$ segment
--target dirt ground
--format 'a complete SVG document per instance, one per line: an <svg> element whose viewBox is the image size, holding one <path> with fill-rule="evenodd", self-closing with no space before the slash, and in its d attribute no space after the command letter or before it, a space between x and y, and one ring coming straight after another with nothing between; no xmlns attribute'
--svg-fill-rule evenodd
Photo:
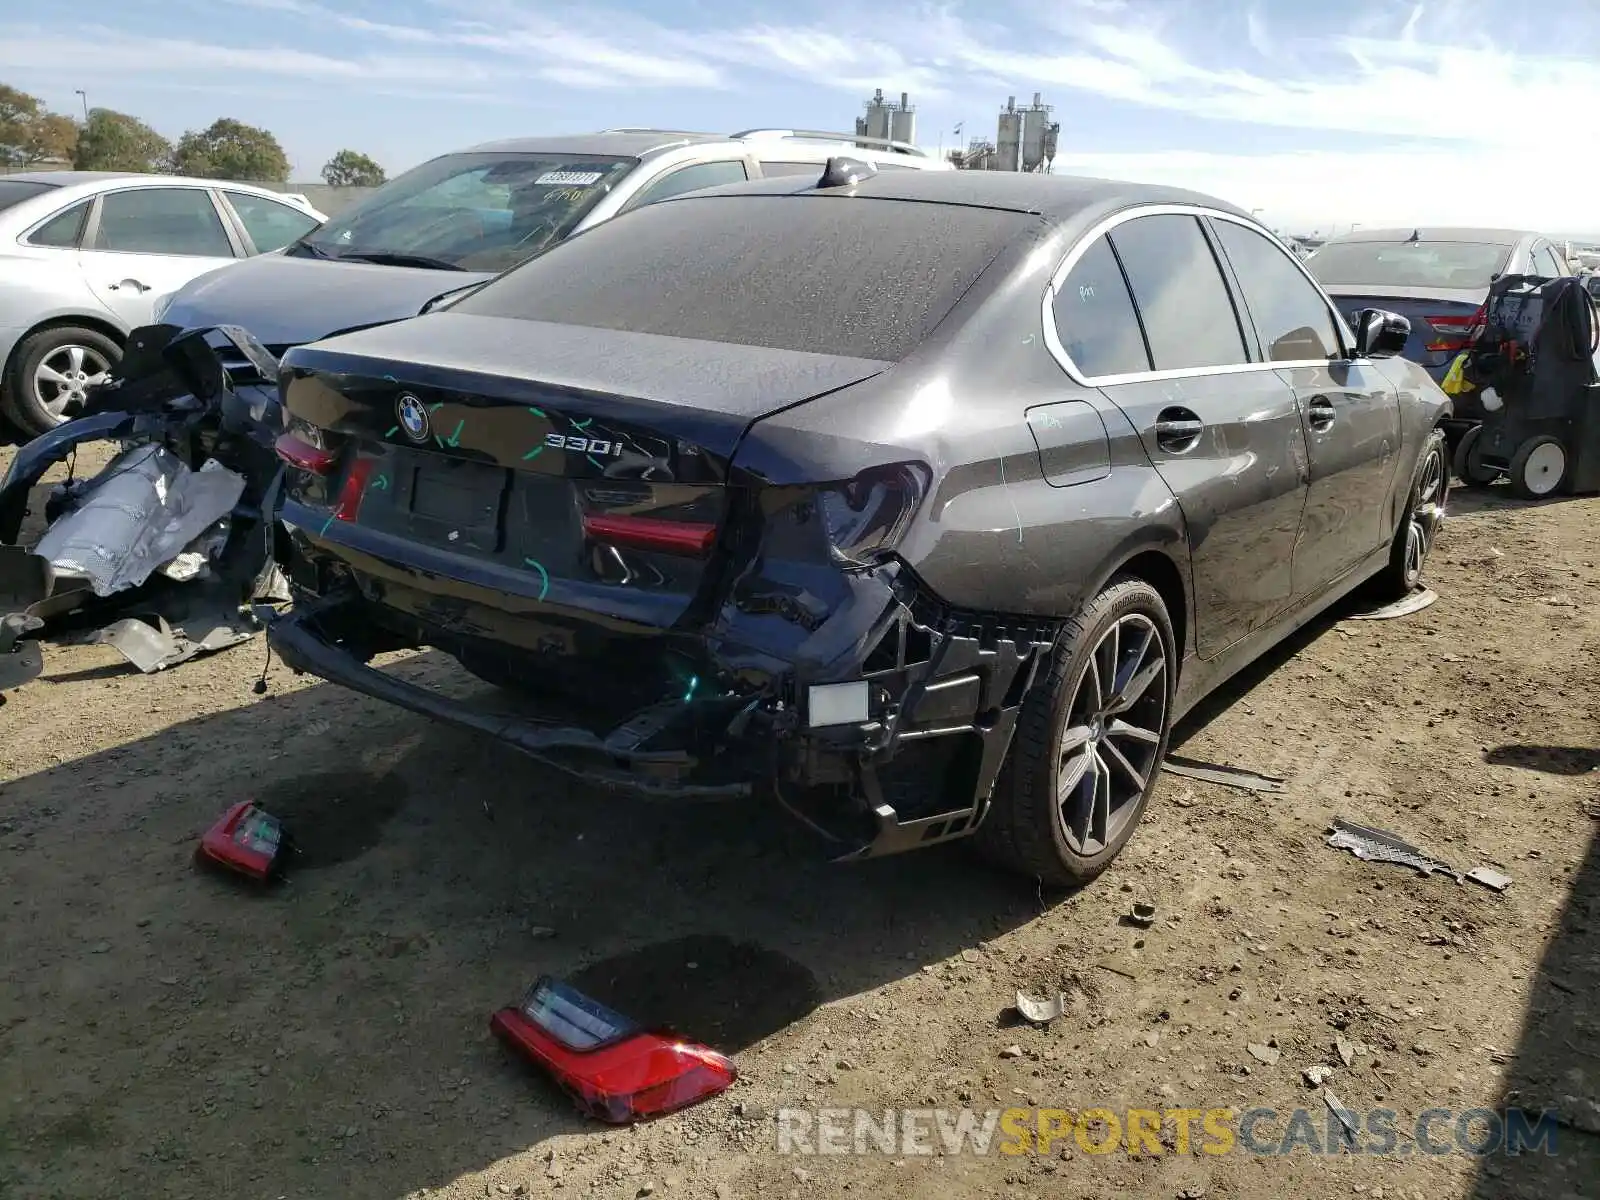
<svg viewBox="0 0 1600 1200"><path fill-rule="evenodd" d="M1056 896L983 868L959 847L839 868L777 813L736 806L649 806L589 795L507 750L267 664L260 641L145 678L104 648L50 647L44 676L0 706L0 1195L20 1198L605 1197L1112 1197L1560 1197L1600 1195L1600 754L1597 499L1531 505L1461 491L1428 577L1439 603L1401 621L1323 620L1184 725L1182 754L1284 776L1282 794L1239 791L1167 776L1135 841L1096 885ZM776 1113L786 1107L1276 1109L1255 1136L1275 1142L1295 1108L1328 1118L1305 1069L1331 1067L1324 1085L1350 1110L1394 1109L1401 1134L1393 1155L1211 1153L1173 1139L1100 1154L1069 1138L1046 1153L780 1155ZM666 1020L734 1055L743 1077L724 1097L645 1126L614 1131L587 1121L492 1042L486 1018L545 971L566 975L648 1018ZM306 850L286 886L265 896L194 871L195 838L227 805L249 797L287 818ZM1558 1106L1555 1154L1433 1156L1407 1135L1423 1110ZM1461 868L1490 864L1514 879L1504 894L1329 849L1323 839L1336 816L1390 829ZM1068 1013L1043 1030L1008 1017L1015 989L1061 986L1071 995ZM421 654L390 669L444 688L469 687L449 662ZM1158 906L1153 929L1119 923L1134 899Z"/></svg>

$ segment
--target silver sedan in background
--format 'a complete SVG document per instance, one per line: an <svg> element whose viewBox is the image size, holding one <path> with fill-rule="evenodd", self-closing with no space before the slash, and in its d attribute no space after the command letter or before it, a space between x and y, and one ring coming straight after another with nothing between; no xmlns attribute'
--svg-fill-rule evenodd
<svg viewBox="0 0 1600 1200"><path fill-rule="evenodd" d="M131 330L152 322L155 303L195 277L234 261L279 249L320 225L326 218L302 198L240 183L150 175L61 171L0 175L0 412L23 436L35 436L74 416L89 387L106 378Z"/></svg>

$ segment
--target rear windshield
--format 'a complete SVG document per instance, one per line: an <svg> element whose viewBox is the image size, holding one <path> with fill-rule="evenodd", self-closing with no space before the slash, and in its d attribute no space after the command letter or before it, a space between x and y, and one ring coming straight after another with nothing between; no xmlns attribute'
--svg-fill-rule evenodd
<svg viewBox="0 0 1600 1200"><path fill-rule="evenodd" d="M630 157L524 153L463 153L438 157L398 177L356 205L346 209L296 244L313 246L323 257L375 258L409 265L491 272L502 271L564 237L639 161Z"/></svg>
<svg viewBox="0 0 1600 1200"><path fill-rule="evenodd" d="M0 179L0 211L3 211L52 189L57 185L30 181L14 181Z"/></svg>
<svg viewBox="0 0 1600 1200"><path fill-rule="evenodd" d="M699 197L663 202L600 225L534 259L452 306L454 311L887 361L901 360L933 330L1010 240L1038 219L1022 214L958 206L811 195Z"/></svg>
<svg viewBox="0 0 1600 1200"><path fill-rule="evenodd" d="M1422 240L1416 241L1352 241L1326 244L1305 261L1308 269L1323 285L1388 285L1441 288L1483 288L1505 267L1511 251L1509 244Z"/></svg>

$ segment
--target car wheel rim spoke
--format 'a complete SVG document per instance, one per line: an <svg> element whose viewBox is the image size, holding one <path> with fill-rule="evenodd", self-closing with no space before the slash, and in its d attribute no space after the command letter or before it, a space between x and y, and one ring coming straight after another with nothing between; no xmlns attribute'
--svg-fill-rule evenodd
<svg viewBox="0 0 1600 1200"><path fill-rule="evenodd" d="M81 410L89 388L107 382L110 375L110 363L107 357L94 348L76 345L60 346L44 357L34 371L33 378L35 399L39 406L52 416L61 420Z"/></svg>
<svg viewBox="0 0 1600 1200"><path fill-rule="evenodd" d="M1117 840L1154 777L1167 716L1167 649L1164 635L1151 618L1142 613L1128 613L1105 630L1087 656L1069 707L1060 741L1056 786L1060 831L1072 852L1084 856L1096 855Z"/></svg>

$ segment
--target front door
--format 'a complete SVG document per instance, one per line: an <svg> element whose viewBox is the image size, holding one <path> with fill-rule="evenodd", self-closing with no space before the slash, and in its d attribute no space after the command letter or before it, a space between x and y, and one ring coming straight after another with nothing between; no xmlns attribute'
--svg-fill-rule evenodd
<svg viewBox="0 0 1600 1200"><path fill-rule="evenodd" d="M1210 224L1232 272L1263 353L1295 395L1308 451L1310 483L1293 561L1294 593L1298 599L1312 594L1350 570L1387 542L1391 531L1384 505L1397 465L1401 430L1398 399L1392 386L1370 361L1349 361L1331 306L1297 261L1281 247L1246 224L1212 217Z"/></svg>
<svg viewBox="0 0 1600 1200"><path fill-rule="evenodd" d="M155 302L202 273L236 261L237 251L209 190L202 187L134 187L102 195L86 229L78 255L79 266L92 293L130 329L151 323Z"/></svg>

